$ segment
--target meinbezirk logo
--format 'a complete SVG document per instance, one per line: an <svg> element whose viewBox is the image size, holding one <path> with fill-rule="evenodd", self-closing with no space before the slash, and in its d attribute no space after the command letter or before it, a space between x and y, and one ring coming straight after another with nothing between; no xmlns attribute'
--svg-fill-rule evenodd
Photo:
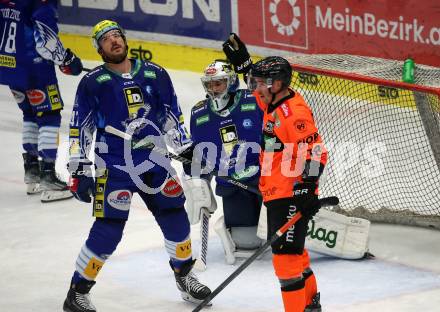
<svg viewBox="0 0 440 312"><path fill-rule="evenodd" d="M285 46L303 49L308 49L307 26L307 0L263 0L263 10L264 42L270 44Z"/></svg>

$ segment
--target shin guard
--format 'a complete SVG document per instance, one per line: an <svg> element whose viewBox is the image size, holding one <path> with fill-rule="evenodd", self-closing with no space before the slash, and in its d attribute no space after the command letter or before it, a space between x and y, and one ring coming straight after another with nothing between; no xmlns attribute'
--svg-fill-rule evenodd
<svg viewBox="0 0 440 312"><path fill-rule="evenodd" d="M307 251L305 249L302 255L304 272L303 270L303 277L305 281L306 305L307 303L307 305L311 304L312 300L316 294L317 292L317 285L316 278L313 272L310 267L310 258Z"/></svg>
<svg viewBox="0 0 440 312"><path fill-rule="evenodd" d="M302 261L302 256L289 254L273 254L273 265L277 276L280 282L283 301L285 312L303 312L306 306L305 291L305 283L302 274L303 270Z"/></svg>

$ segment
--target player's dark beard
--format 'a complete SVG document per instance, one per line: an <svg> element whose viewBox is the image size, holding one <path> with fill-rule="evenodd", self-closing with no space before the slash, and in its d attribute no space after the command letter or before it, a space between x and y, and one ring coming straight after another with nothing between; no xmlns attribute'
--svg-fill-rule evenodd
<svg viewBox="0 0 440 312"><path fill-rule="evenodd" d="M119 64L123 62L126 58L128 54L128 46L129 45L125 44L125 48L124 52L118 55L109 56L105 54L101 54L103 61L107 63Z"/></svg>

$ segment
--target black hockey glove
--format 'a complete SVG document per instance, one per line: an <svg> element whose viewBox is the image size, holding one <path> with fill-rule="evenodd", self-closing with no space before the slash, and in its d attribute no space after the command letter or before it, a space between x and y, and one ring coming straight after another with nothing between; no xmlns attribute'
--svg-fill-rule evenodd
<svg viewBox="0 0 440 312"><path fill-rule="evenodd" d="M63 62L59 67L61 71L65 74L69 75L73 75L77 76L78 75L82 72L83 68L83 66L81 61L69 48L68 50L67 48L65 57Z"/></svg>
<svg viewBox="0 0 440 312"><path fill-rule="evenodd" d="M223 50L226 56L230 62L234 67L235 73L241 73L245 74L249 71L252 64L252 60L249 54L245 45L235 33L231 33L229 37L223 44Z"/></svg>
<svg viewBox="0 0 440 312"><path fill-rule="evenodd" d="M68 169L70 174L69 183L69 188L74 197L80 201L88 203L92 202L91 201L91 197L95 195L95 182L92 173L92 165L93 165L90 161L86 160L87 161L71 161L68 165Z"/></svg>
<svg viewBox="0 0 440 312"><path fill-rule="evenodd" d="M304 182L298 184L294 186L294 203L296 207L301 213L305 218L310 219L318 212L321 207L321 205L317 195L315 193L316 187L316 183L312 182Z"/></svg>

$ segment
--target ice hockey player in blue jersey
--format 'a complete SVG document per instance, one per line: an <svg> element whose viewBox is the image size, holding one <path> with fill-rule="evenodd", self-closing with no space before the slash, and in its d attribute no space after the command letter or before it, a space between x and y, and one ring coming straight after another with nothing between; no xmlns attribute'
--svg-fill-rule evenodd
<svg viewBox="0 0 440 312"><path fill-rule="evenodd" d="M36 194L41 192L41 201L45 202L63 199L72 197L65 183L58 179L55 172L55 161L57 156L58 138L63 103L59 89L54 65L59 65L63 73L77 75L82 72L82 63L70 49L65 49L58 38L57 15L57 0L26 0L16 1L2 0L0 4L0 84L8 85L19 107L23 113L23 130L22 143L24 151L23 155L25 172L25 180L28 194Z"/></svg>
<svg viewBox="0 0 440 312"><path fill-rule="evenodd" d="M216 60L205 69L201 80L207 95L206 99L202 100L192 108L190 130L194 146L194 156L198 147L211 147L211 152L203 153L214 165L219 174L232 177L245 183L257 187L260 174L259 165L259 156L262 128L262 112L256 103L255 97L246 89L239 89L239 78L227 61ZM225 252L226 262L230 264L234 263L236 257L247 257L257 248L261 246L262 241L256 234L260 211L262 203L261 197L255 194L223 181L217 179L215 193L222 198L224 215L215 223L215 229L221 240ZM210 177L185 166L185 175L181 180L187 199L186 207L191 225L200 222L202 208L207 208L210 213L214 212L217 206L209 184Z"/></svg>
<svg viewBox="0 0 440 312"><path fill-rule="evenodd" d="M128 217L133 194L138 193L155 218L164 236L165 246L170 258L169 262L183 300L199 303L210 294L209 288L200 283L192 271L193 264L188 216L184 208L185 197L169 159L145 147L142 142L146 138L165 148L165 143L179 153L191 144L183 125L183 118L171 80L165 69L154 63L127 58L128 48L123 29L115 21L103 20L93 28L92 36L93 42L104 63L85 75L79 84L72 114L70 133L70 158L68 168L71 176L69 184L76 198L85 202L93 202L94 223L76 261L76 267L63 309L72 312L88 312L96 310L88 295L102 266L115 250L122 237L124 227ZM124 139L108 129L115 129L131 136ZM94 139L95 149L90 151ZM94 166L95 175L90 174Z"/></svg>

